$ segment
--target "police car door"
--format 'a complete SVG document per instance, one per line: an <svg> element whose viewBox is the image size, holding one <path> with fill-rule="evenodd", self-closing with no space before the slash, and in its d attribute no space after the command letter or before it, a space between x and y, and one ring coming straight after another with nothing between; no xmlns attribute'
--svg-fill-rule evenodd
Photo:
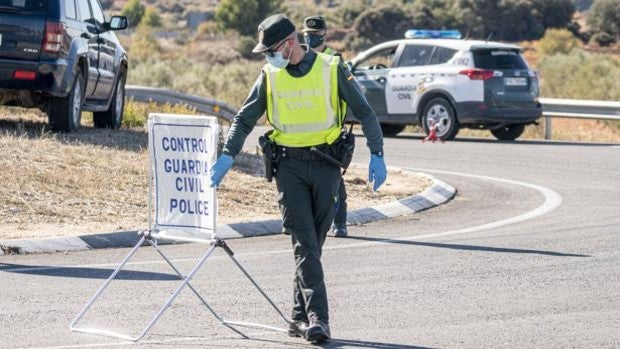
<svg viewBox="0 0 620 349"><path fill-rule="evenodd" d="M392 60L396 47L394 46L388 46L386 47L381 47L375 51L369 52L368 56L364 58L360 61L352 68L352 72L370 104L373 108L376 114L380 117L387 114L385 102L385 89L389 68L392 64Z"/></svg>
<svg viewBox="0 0 620 349"><path fill-rule="evenodd" d="M385 95L388 114L414 114L413 103L417 87L421 79L423 79L425 72L425 67L429 64L434 46L426 44L421 44L405 43L395 55L395 67L391 69L387 79Z"/></svg>

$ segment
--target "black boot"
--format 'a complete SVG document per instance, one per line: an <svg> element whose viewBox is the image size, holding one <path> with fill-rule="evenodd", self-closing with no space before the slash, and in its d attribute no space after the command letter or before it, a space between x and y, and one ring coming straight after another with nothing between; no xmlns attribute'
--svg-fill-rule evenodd
<svg viewBox="0 0 620 349"><path fill-rule="evenodd" d="M308 327L306 333L306 340L312 343L321 343L331 338L330 333L328 322L315 319L311 319Z"/></svg>
<svg viewBox="0 0 620 349"><path fill-rule="evenodd" d="M335 237L347 237L348 233L346 224L334 224L332 230L334 238Z"/></svg>
<svg viewBox="0 0 620 349"><path fill-rule="evenodd" d="M289 323L288 334L291 337L305 337L308 328L308 324L306 322L294 320Z"/></svg>

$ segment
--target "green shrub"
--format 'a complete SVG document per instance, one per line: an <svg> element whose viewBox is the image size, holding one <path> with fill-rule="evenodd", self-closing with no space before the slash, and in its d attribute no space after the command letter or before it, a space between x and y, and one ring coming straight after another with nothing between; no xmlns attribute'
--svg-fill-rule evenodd
<svg viewBox="0 0 620 349"><path fill-rule="evenodd" d="M201 23L197 28L195 36L196 39L207 38L214 38L218 33L219 35L220 31L217 24L213 21L206 21L202 23Z"/></svg>
<svg viewBox="0 0 620 349"><path fill-rule="evenodd" d="M580 40L573 35L568 29L547 29L544 36L538 43L538 51L543 55L552 55L558 53L567 54L575 48L579 48L581 44Z"/></svg>
<svg viewBox="0 0 620 349"><path fill-rule="evenodd" d="M151 27L157 27L161 26L161 16L159 12L155 7L151 6L150 6L146 8L146 9L140 23L141 25L145 25Z"/></svg>
<svg viewBox="0 0 620 349"><path fill-rule="evenodd" d="M609 46L612 44L616 41L614 37L610 34L606 32L598 32L591 36L591 42L597 43L599 45L604 47Z"/></svg>
<svg viewBox="0 0 620 349"><path fill-rule="evenodd" d="M620 59L614 55L604 54L591 54L575 48L570 54L559 54L544 57L537 65L541 76L541 95L545 97L556 98L591 99L596 100L620 100Z"/></svg>
<svg viewBox="0 0 620 349"><path fill-rule="evenodd" d="M222 101L233 106L238 106L244 101L260 72L263 62L242 61L238 63L225 65L204 63L199 64L185 60L160 60L147 60L134 65L129 71L128 84L165 88L177 91L201 96Z"/></svg>
<svg viewBox="0 0 620 349"><path fill-rule="evenodd" d="M126 16L128 20L130 27L137 27L140 23L145 12L145 6L141 4L141 0L130 0L122 7L121 15Z"/></svg>
<svg viewBox="0 0 620 349"><path fill-rule="evenodd" d="M245 36L256 35L257 27L262 20L269 15L277 12L281 7L282 0L223 0L219 2L216 10L215 19L222 29L233 29Z"/></svg>
<svg viewBox="0 0 620 349"><path fill-rule="evenodd" d="M246 36L242 36L239 40L237 50L241 55L243 57L247 59L252 59L254 60L259 58L262 56L257 54L252 52L252 51L256 44L256 40L252 37Z"/></svg>
<svg viewBox="0 0 620 349"><path fill-rule="evenodd" d="M373 42L367 38L359 36L357 33L350 33L345 36L343 41L346 49L351 51L356 52L362 51L369 48L373 46Z"/></svg>
<svg viewBox="0 0 620 349"><path fill-rule="evenodd" d="M126 128L144 127L147 122L149 113L187 114L193 115L197 114L195 108L180 104L160 104L153 102L145 103L141 103L130 100L126 102L123 117L122 126Z"/></svg>
<svg viewBox="0 0 620 349"><path fill-rule="evenodd" d="M175 72L172 64L158 59L147 59L134 63L128 71L128 84L139 85L154 87L162 87L169 88L173 85L175 78Z"/></svg>
<svg viewBox="0 0 620 349"><path fill-rule="evenodd" d="M338 12L342 25L348 28L352 27L357 17L367 9L369 5L367 0L359 0L355 1L348 1L343 4L340 8Z"/></svg>
<svg viewBox="0 0 620 349"><path fill-rule="evenodd" d="M128 49L128 54L132 64L133 65L138 62L142 62L159 56L161 49L158 42L149 27L145 26L140 26L134 35L131 45Z"/></svg>
<svg viewBox="0 0 620 349"><path fill-rule="evenodd" d="M588 14L587 22L593 33L604 32L614 37L620 36L620 0L595 0Z"/></svg>

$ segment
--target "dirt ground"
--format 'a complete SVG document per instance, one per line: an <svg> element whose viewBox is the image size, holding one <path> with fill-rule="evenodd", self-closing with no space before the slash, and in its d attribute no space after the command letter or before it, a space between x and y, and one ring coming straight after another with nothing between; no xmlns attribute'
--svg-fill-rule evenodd
<svg viewBox="0 0 620 349"><path fill-rule="evenodd" d="M141 130L104 130L88 128L69 134L58 134L46 133L31 125L25 125L15 131L0 133L0 183L0 240L11 239L36 238L143 229L148 227L148 207L147 203L148 179L147 134ZM276 202L277 194L274 183L269 183L260 176L262 169L261 160L257 155L241 154L236 158L234 168L225 178L218 192L219 222L228 223L280 217ZM421 192L431 184L430 180L421 174L390 171L386 182L378 192L373 192L366 182L367 167L350 169L345 178L349 199L349 208L353 209L384 203Z"/></svg>

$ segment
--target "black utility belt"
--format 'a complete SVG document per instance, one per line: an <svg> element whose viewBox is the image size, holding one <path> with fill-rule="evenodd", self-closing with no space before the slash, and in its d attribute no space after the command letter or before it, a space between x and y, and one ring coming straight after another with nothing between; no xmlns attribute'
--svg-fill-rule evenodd
<svg viewBox="0 0 620 349"><path fill-rule="evenodd" d="M307 147L290 147L277 145L276 147L278 156L282 159L289 158L300 160L308 160L325 161L325 155L330 156L334 155L330 146L325 144L315 146Z"/></svg>

